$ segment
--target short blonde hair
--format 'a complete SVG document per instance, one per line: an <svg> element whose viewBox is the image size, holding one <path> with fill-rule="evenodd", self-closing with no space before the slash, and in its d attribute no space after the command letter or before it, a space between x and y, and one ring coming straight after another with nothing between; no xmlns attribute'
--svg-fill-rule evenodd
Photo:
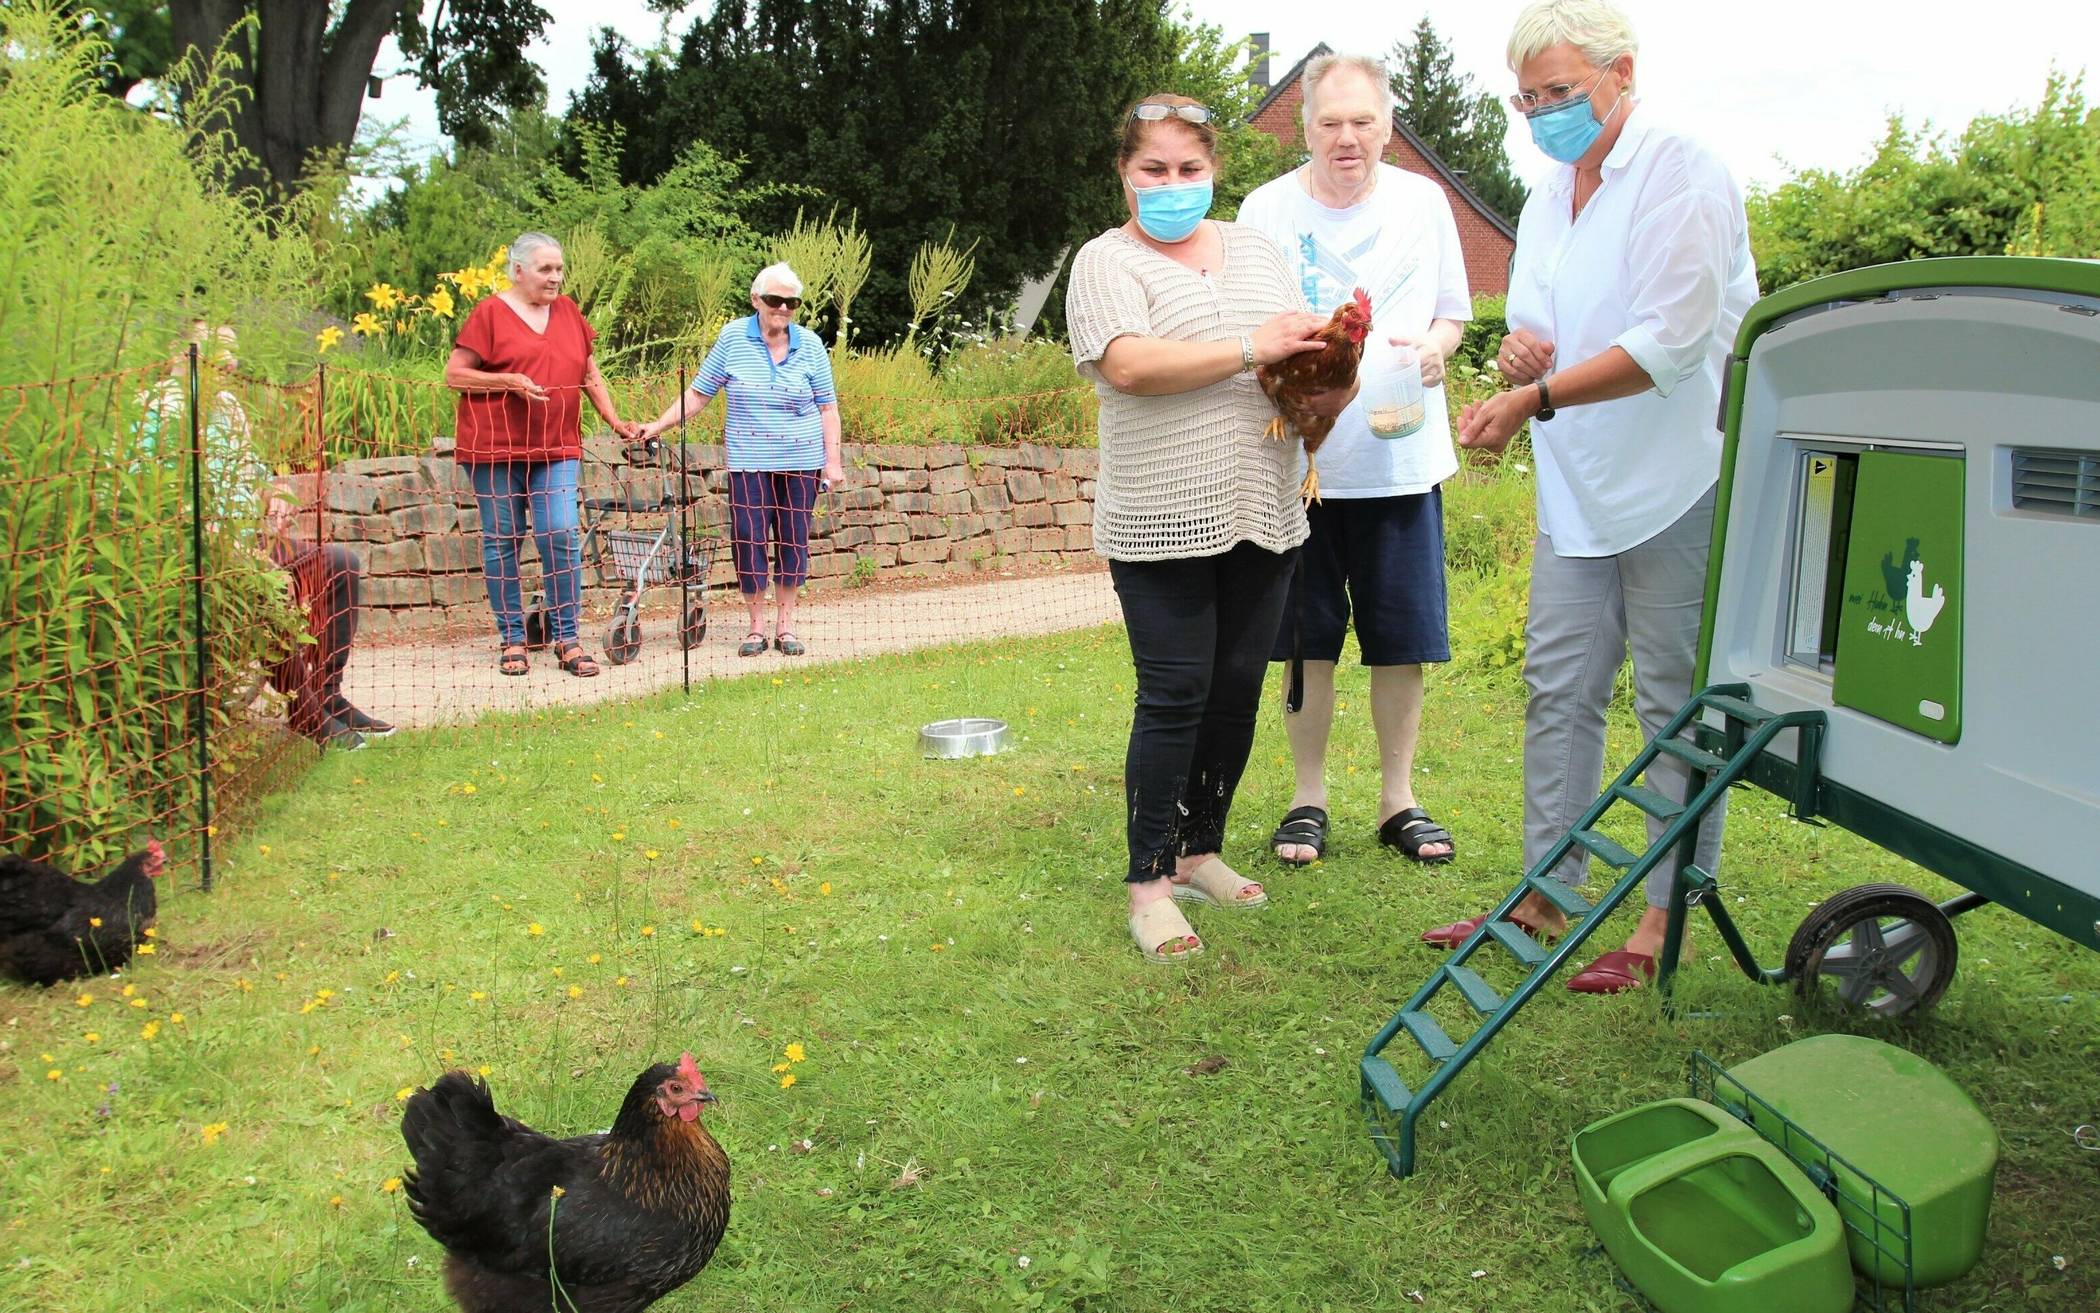
<svg viewBox="0 0 2100 1313"><path fill-rule="evenodd" d="M1637 38L1629 17L1610 0L1536 0L1517 16L1506 50L1508 66L1512 71L1558 44L1574 44L1592 68L1604 68L1623 55L1637 54Z"/></svg>
<svg viewBox="0 0 2100 1313"><path fill-rule="evenodd" d="M787 262L778 262L761 269L755 277L751 289L751 295L755 297L764 295L769 286L776 285L785 288L787 295L800 297L803 291L803 282Z"/></svg>
<svg viewBox="0 0 2100 1313"><path fill-rule="evenodd" d="M1369 80L1379 94L1384 119L1391 120L1397 104L1389 72L1383 62L1371 56L1345 53L1330 53L1315 57L1308 62L1300 80L1302 90L1301 113L1302 125L1309 130L1314 122L1314 106L1319 85L1335 72L1357 71Z"/></svg>

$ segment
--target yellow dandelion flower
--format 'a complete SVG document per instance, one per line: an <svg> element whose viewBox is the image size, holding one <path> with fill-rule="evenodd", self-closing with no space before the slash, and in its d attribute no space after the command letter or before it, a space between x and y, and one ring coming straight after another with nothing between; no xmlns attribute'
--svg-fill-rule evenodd
<svg viewBox="0 0 2100 1313"><path fill-rule="evenodd" d="M137 1008L142 1009L148 1006L148 1000L142 996L130 999L128 1005L133 1008Z"/></svg>
<svg viewBox="0 0 2100 1313"><path fill-rule="evenodd" d="M101 917L94 917L90 916L89 921L91 928L100 928L103 924Z"/></svg>
<svg viewBox="0 0 2100 1313"><path fill-rule="evenodd" d="M551 974L556 978L561 978L565 973L564 968L558 966L551 968Z"/></svg>
<svg viewBox="0 0 2100 1313"><path fill-rule="evenodd" d="M55 1082L63 1079L64 1073L62 1069L52 1068L45 1073L47 1080Z"/></svg>
<svg viewBox="0 0 2100 1313"><path fill-rule="evenodd" d="M785 1073L791 1069L792 1064L784 1061L779 1063L774 1064L771 1069L774 1074Z"/></svg>
<svg viewBox="0 0 2100 1313"><path fill-rule="evenodd" d="M655 927L652 925L644 925L640 930L640 934L644 937L653 937L655 933Z"/></svg>
<svg viewBox="0 0 2100 1313"><path fill-rule="evenodd" d="M259 855L265 858L271 856L272 849L270 845L266 844L259 844L258 849Z"/></svg>
<svg viewBox="0 0 2100 1313"><path fill-rule="evenodd" d="M91 1006L94 1001L94 995L83 993L76 998L76 1005L83 1008Z"/></svg>
<svg viewBox="0 0 2100 1313"><path fill-rule="evenodd" d="M629 977L625 975L621 975L616 978L615 984L619 987L627 987L629 983Z"/></svg>
<svg viewBox="0 0 2100 1313"><path fill-rule="evenodd" d="M205 1144L209 1145L215 1143L229 1128L227 1123L222 1121L206 1124L200 1128L200 1133Z"/></svg>
<svg viewBox="0 0 2100 1313"><path fill-rule="evenodd" d="M1026 791L1024 786L1014 786L1013 791L1014 796L1018 797L1024 795Z"/></svg>
<svg viewBox="0 0 2100 1313"><path fill-rule="evenodd" d="M324 1005L318 1000L308 1000L302 1004L299 1010L301 1015L306 1015Z"/></svg>
<svg viewBox="0 0 2100 1313"><path fill-rule="evenodd" d="M237 978L236 985L242 992L252 992L254 987L252 983L245 978Z"/></svg>
<svg viewBox="0 0 2100 1313"><path fill-rule="evenodd" d="M315 997L325 1001L332 998L336 992L329 988L320 988L315 991Z"/></svg>
<svg viewBox="0 0 2100 1313"><path fill-rule="evenodd" d="M478 1002L486 1000L487 996L486 991L471 991L469 995L471 1001Z"/></svg>
<svg viewBox="0 0 2100 1313"><path fill-rule="evenodd" d="M390 1194L398 1191L401 1187L401 1179L397 1177L390 1177L383 1180L380 1187L382 1192Z"/></svg>
<svg viewBox="0 0 2100 1313"><path fill-rule="evenodd" d="M136 991L136 987L130 984L127 984L122 987L120 992L123 997L130 998Z"/></svg>
<svg viewBox="0 0 2100 1313"><path fill-rule="evenodd" d="M340 327L330 325L316 334L318 352L324 354L339 345L344 335Z"/></svg>
<svg viewBox="0 0 2100 1313"><path fill-rule="evenodd" d="M390 984L398 982L401 974L399 970L390 970L383 979L383 984Z"/></svg>
<svg viewBox="0 0 2100 1313"><path fill-rule="evenodd" d="M477 786L471 783L466 783L461 786L461 790L462 794L470 796L477 793Z"/></svg>
<svg viewBox="0 0 2100 1313"><path fill-rule="evenodd" d="M565 1188L559 1185L551 1186L550 1197L557 1199L565 1196Z"/></svg>
<svg viewBox="0 0 2100 1313"><path fill-rule="evenodd" d="M582 987L571 985L567 991L567 996L572 1000L580 998L583 994Z"/></svg>
<svg viewBox="0 0 2100 1313"><path fill-rule="evenodd" d="M142 931L144 938L152 939L157 937L157 928L151 927L147 927Z"/></svg>
<svg viewBox="0 0 2100 1313"><path fill-rule="evenodd" d="M160 1023L156 1021L149 1021L141 1027L140 1036L143 1040L152 1041L160 1031Z"/></svg>
<svg viewBox="0 0 2100 1313"><path fill-rule="evenodd" d="M691 929L695 934L706 935L706 928L700 920L696 919L690 923Z"/></svg>
<svg viewBox="0 0 2100 1313"><path fill-rule="evenodd" d="M154 955L157 951L156 945L150 942L139 944L135 950L138 955Z"/></svg>
<svg viewBox="0 0 2100 1313"><path fill-rule="evenodd" d="M645 850L643 855L646 860L656 860L659 856L658 850L652 848Z"/></svg>
<svg viewBox="0 0 2100 1313"><path fill-rule="evenodd" d="M168 1020L171 1024L178 1025L185 1024L186 1018L182 1012L177 1011L170 1014Z"/></svg>
<svg viewBox="0 0 2100 1313"><path fill-rule="evenodd" d="M527 930L528 934L532 936L540 936L544 934L544 927L541 923L533 922L528 925Z"/></svg>
<svg viewBox="0 0 2100 1313"><path fill-rule="evenodd" d="M827 881L821 883L819 887L819 891L821 895L828 896L832 893L832 885Z"/></svg>
<svg viewBox="0 0 2100 1313"><path fill-rule="evenodd" d="M477 1071L479 1076L486 1078L492 1074L493 1068L486 1063L478 1067Z"/></svg>
<svg viewBox="0 0 2100 1313"><path fill-rule="evenodd" d="M681 821L675 818L666 821L667 827L673 829L681 828Z"/></svg>
<svg viewBox="0 0 2100 1313"><path fill-rule="evenodd" d="M344 1205L344 1201L342 1196L338 1194L330 1197L327 1204L331 1207L341 1209Z"/></svg>
<svg viewBox="0 0 2100 1313"><path fill-rule="evenodd" d="M89 1031L83 1036L84 1042L92 1044L99 1043L101 1039L99 1032Z"/></svg>
<svg viewBox="0 0 2100 1313"><path fill-rule="evenodd" d="M610 836L612 841L617 842L624 841L626 837L625 831L614 831Z"/></svg>
<svg viewBox="0 0 2100 1313"><path fill-rule="evenodd" d="M940 943L935 943L930 945L930 951L938 953L945 951L945 945Z"/></svg>
<svg viewBox="0 0 2100 1313"><path fill-rule="evenodd" d="M796 1076L791 1073L780 1076L779 1088L786 1089L792 1087L797 1081Z"/></svg>
<svg viewBox="0 0 2100 1313"><path fill-rule="evenodd" d="M797 1041L787 1045L784 1051L785 1058L792 1063L800 1063L806 1059L806 1052L803 1045Z"/></svg>
<svg viewBox="0 0 2100 1313"><path fill-rule="evenodd" d="M602 960L601 954L594 952L587 955L586 960L588 964L599 964Z"/></svg>
<svg viewBox="0 0 2100 1313"><path fill-rule="evenodd" d="M396 1091L395 1097L397 1101L405 1102L413 1095L413 1087L403 1087Z"/></svg>

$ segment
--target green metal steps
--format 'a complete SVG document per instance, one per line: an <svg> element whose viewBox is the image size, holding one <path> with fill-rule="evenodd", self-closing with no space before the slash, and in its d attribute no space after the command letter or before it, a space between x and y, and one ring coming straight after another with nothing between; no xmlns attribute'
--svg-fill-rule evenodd
<svg viewBox="0 0 2100 1313"><path fill-rule="evenodd" d="M1359 1065L1361 1104L1367 1127L1393 1175L1404 1178L1413 1171L1416 1126L1424 1110L1566 963L1582 954L1585 942L1619 903L1644 884L1650 871L1676 849L1685 849L1679 884L1712 885L1711 877L1689 863L1689 847L1701 819L1733 782L1745 776L1778 733L1801 729L1800 749L1811 757L1823 723L1820 712L1776 714L1751 704L1745 685L1722 685L1703 690L1680 710L1465 942L1457 946L1367 1045ZM1594 905L1580 892L1548 874L1579 850L1620 872L1609 890ZM1664 754L1689 764L1704 779L1688 802L1678 803L1635 782ZM1539 942L1507 918L1526 895L1536 893L1569 918L1565 933L1552 947ZM1663 824L1661 832L1642 852L1633 852L1596 828L1613 805L1624 805ZM1455 1038L1429 1010L1447 988L1481 1020L1471 1032ZM1725 718L1726 757L1679 737L1711 711ZM1384 1049L1403 1034L1428 1066L1428 1077L1413 1088ZM1515 964L1522 977L1506 996L1476 968L1497 960ZM1679 905L1660 967L1665 985L1681 934Z"/></svg>

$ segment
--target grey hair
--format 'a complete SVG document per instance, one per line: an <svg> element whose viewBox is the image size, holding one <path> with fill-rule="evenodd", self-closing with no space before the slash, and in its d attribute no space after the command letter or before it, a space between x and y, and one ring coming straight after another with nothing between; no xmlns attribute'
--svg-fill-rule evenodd
<svg viewBox="0 0 2100 1313"><path fill-rule="evenodd" d="M539 248L550 246L560 251L562 245L556 238L541 232L529 231L518 236L510 246L508 256L510 270L515 271L527 268L534 252Z"/></svg>
<svg viewBox="0 0 2100 1313"><path fill-rule="evenodd" d="M1302 97L1301 117L1304 128L1310 129L1313 123L1314 103L1318 86L1334 72L1355 71L1365 76L1379 93L1384 119L1391 120L1397 104L1389 72L1384 62L1372 56L1344 53L1330 53L1315 57L1308 62L1301 78Z"/></svg>
<svg viewBox="0 0 2100 1313"><path fill-rule="evenodd" d="M1536 0L1517 15L1505 53L1511 71L1555 46L1564 43L1575 45L1591 68L1603 69L1623 55L1637 54L1638 43L1631 19L1611 0Z"/></svg>
<svg viewBox="0 0 2100 1313"><path fill-rule="evenodd" d="M761 269L754 278L751 289L751 296L759 296L764 294L768 286L776 284L787 289L786 295L800 297L803 291L803 283L790 265L783 261L772 264Z"/></svg>

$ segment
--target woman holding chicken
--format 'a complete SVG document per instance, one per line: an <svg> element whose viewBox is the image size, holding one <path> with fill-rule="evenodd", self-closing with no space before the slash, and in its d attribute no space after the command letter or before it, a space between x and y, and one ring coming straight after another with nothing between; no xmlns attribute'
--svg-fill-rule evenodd
<svg viewBox="0 0 2100 1313"><path fill-rule="evenodd" d="M1136 667L1135 711L1126 762L1129 927L1140 952L1151 961L1183 961L1202 949L1174 900L1247 910L1268 901L1260 886L1239 876L1219 858L1228 810L1249 752L1269 648L1279 627L1294 553L1307 534L1290 445L1262 436L1275 413L1253 377L1254 368L1324 347L1280 250L1254 229L1207 219L1216 164L1211 112L1188 97L1161 93L1141 100L1126 113L1116 162L1130 218L1084 245L1076 258L1066 299L1075 364L1095 385L1099 407L1100 463L1094 510L1094 547L1109 560ZM1353 396L1354 387L1313 397L1314 408L1337 414Z"/></svg>

